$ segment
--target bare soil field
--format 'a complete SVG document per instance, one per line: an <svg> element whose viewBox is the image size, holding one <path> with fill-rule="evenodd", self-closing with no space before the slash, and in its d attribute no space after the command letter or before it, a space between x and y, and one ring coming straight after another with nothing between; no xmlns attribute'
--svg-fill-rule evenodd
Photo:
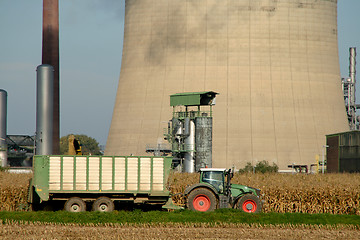
<svg viewBox="0 0 360 240"><path fill-rule="evenodd" d="M20 239L24 240L29 239L262 239L347 239L360 239L360 231L356 227L350 226L340 226L336 227L324 226L305 226L307 225L297 226L286 225L280 226L251 226L244 224L219 224L215 225L205 224L176 224L172 223L168 224L142 224L138 225L124 224L95 225L63 224L30 223L26 222L21 223L15 222L5 222L0 225L0 239Z"/></svg>

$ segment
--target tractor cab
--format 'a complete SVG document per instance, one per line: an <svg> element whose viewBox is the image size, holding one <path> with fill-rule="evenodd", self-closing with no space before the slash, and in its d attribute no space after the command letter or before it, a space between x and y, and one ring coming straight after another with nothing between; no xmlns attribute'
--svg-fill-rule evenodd
<svg viewBox="0 0 360 240"><path fill-rule="evenodd" d="M227 170L224 168L201 168L200 171L200 183L207 183L213 186L218 192L219 193L223 194L228 192L230 181L233 175L232 174L231 169ZM227 179L224 178L228 177L227 178Z"/></svg>

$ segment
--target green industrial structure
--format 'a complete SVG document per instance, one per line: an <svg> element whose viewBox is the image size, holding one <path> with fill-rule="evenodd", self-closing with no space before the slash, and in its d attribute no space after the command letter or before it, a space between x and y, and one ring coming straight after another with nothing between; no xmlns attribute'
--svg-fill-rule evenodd
<svg viewBox="0 0 360 240"><path fill-rule="evenodd" d="M173 108L173 114L172 119L169 123L167 133L165 133L165 138L170 143L174 160L174 167L183 172L192 172L199 171L200 168L208 167L212 167L212 106L215 105L215 98L218 93L211 91L207 91L205 92L178 93L170 96L170 104Z"/></svg>

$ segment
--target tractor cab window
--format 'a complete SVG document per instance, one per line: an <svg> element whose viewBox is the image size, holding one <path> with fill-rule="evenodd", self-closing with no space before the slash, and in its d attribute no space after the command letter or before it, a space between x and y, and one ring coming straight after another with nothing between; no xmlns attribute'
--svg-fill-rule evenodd
<svg viewBox="0 0 360 240"><path fill-rule="evenodd" d="M224 188L224 175L222 171L204 171L202 175L202 182L205 182L210 184L216 188L219 193L223 192Z"/></svg>

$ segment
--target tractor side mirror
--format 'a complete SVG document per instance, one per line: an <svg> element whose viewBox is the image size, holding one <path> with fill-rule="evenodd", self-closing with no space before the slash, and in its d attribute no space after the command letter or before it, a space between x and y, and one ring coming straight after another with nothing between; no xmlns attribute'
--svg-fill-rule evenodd
<svg viewBox="0 0 360 240"><path fill-rule="evenodd" d="M233 169L228 169L230 170L226 171L225 175L228 175L230 179L233 178L234 174L235 173L231 170Z"/></svg>

